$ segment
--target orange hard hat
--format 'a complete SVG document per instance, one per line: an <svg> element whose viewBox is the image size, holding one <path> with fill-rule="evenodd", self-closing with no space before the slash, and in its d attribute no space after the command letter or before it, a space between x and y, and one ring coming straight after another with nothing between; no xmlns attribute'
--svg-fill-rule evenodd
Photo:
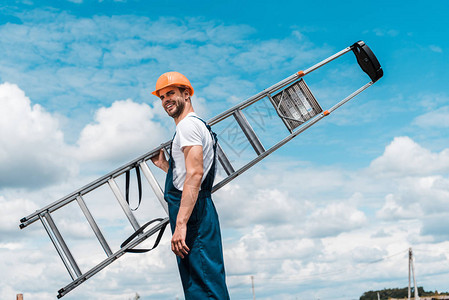
<svg viewBox="0 0 449 300"><path fill-rule="evenodd" d="M189 88L191 97L194 93L194 90L189 80L182 74L178 72L166 72L159 77L156 83L156 87L152 94L158 97L159 97L159 92L160 90L169 86L180 86Z"/></svg>

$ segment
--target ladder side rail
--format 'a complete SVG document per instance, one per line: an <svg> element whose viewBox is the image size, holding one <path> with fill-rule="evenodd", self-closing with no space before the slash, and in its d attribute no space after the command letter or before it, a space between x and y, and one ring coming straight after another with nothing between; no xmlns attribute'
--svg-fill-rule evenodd
<svg viewBox="0 0 449 300"><path fill-rule="evenodd" d="M122 209L130 222L130 223L135 231L137 231L140 227L140 226L137 220L131 210L117 184L113 177L108 180L108 183L117 200L122 208Z"/></svg>
<svg viewBox="0 0 449 300"><path fill-rule="evenodd" d="M110 247L107 242L89 210L82 196L77 196L77 198L76 199L88 222L89 223L97 238L105 252L107 256L111 256L112 254Z"/></svg>
<svg viewBox="0 0 449 300"><path fill-rule="evenodd" d="M354 46L350 46L346 48L323 60L303 71L303 76L308 74L312 72L330 62L351 51L353 51L352 50Z"/></svg>
<svg viewBox="0 0 449 300"><path fill-rule="evenodd" d="M264 98L266 94L270 94L277 90L278 90L300 78L305 75L309 74L319 68L352 50L354 46L350 46L327 58L307 69L293 74L281 81L264 90L259 93L236 105L222 113L209 120L208 124L212 125L215 124L231 115L235 110L244 108Z"/></svg>
<svg viewBox="0 0 449 300"><path fill-rule="evenodd" d="M214 192L248 169L295 137L316 123L329 114L329 111L333 111L360 93L373 84L370 82L344 99L327 111L322 113L309 121L292 134L287 137L263 153L255 159L235 172L233 174L214 186L212 192ZM135 247L147 238L158 231L168 220L168 217L166 219L146 233L123 248L119 250L111 256L87 272L81 277L75 280L64 288L59 291L58 299L60 298L89 278L93 276L115 260L124 254L126 249L130 249Z"/></svg>
<svg viewBox="0 0 449 300"><path fill-rule="evenodd" d="M335 110L359 94L373 84L372 80L345 98L328 110L316 116L303 125L297 130L276 144L254 159L226 178L221 181L211 188L213 193L253 166L267 156L279 148L310 127Z"/></svg>
<svg viewBox="0 0 449 300"><path fill-rule="evenodd" d="M75 200L78 195L82 195L95 189L104 184L108 182L111 177L116 177L133 168L134 165L140 161L147 160L152 157L158 154L160 150L170 145L170 141L164 143L152 150L124 165L90 183L71 193L48 205L21 219L20 222L21 222L20 227L22 229L27 226L33 223L39 219L38 215L46 211L52 212L66 205Z"/></svg>
<svg viewBox="0 0 449 300"><path fill-rule="evenodd" d="M336 104L328 110L327 110L329 114L331 113L346 103L354 97L356 96L369 87L375 82L371 81L369 82L354 92L349 96L338 103Z"/></svg>
<svg viewBox="0 0 449 300"><path fill-rule="evenodd" d="M144 174L158 200L167 214L168 216L168 205L164 198L164 193L161 187L156 179L145 161L144 161L140 163L140 167Z"/></svg>
<svg viewBox="0 0 449 300"><path fill-rule="evenodd" d="M304 131L323 118L325 115L321 114L316 117L298 129L298 130L291 134L283 140L279 142L251 161L223 180L215 185L212 189L212 193L213 193L237 177L263 159L276 150L295 137Z"/></svg>
<svg viewBox="0 0 449 300"><path fill-rule="evenodd" d="M232 165L227 156L224 152L220 144L218 142L217 145L217 150L216 148L217 154L217 158L224 170L228 176L233 173L235 172L235 170Z"/></svg>
<svg viewBox="0 0 449 300"><path fill-rule="evenodd" d="M140 161L148 159L158 154L159 150L166 147L171 143L169 141L141 156L127 164L115 170L87 185L43 208L26 217L21 219L20 228L23 228L36 221L40 213L46 211L53 211L75 200L77 195L82 194L95 188L90 189L90 187L97 184L101 185L108 181L109 177L116 177L118 173L122 173L131 168L130 166L134 165ZM303 76L312 72L313 71L339 57L352 50L354 46L350 46L314 65L306 70L295 73L257 94L240 103L211 119L207 122L210 126L217 123L233 114L235 110L244 108L264 98L268 94L270 94L279 89L293 82ZM52 209L53 205L57 208Z"/></svg>
<svg viewBox="0 0 449 300"><path fill-rule="evenodd" d="M77 277L81 276L82 273L75 260L69 249L62 236L52 218L50 214L48 213L44 213L43 215L51 229L58 243L61 247L61 249L65 255L74 271Z"/></svg>
<svg viewBox="0 0 449 300"><path fill-rule="evenodd" d="M63 288L58 291L58 298L62 297L69 292L94 275L126 253L126 250L131 249L137 246L145 240L156 233L160 231L162 227L166 225L169 221L168 216L157 225L140 235L134 240L122 248L118 250L112 255L107 258L97 265L86 272L80 277L74 280L69 284Z"/></svg>
<svg viewBox="0 0 449 300"><path fill-rule="evenodd" d="M258 155L259 155L266 151L261 142L257 136L255 132L240 109L238 109L234 111L233 115L235 118L238 124L247 138L253 148L257 154Z"/></svg>
<svg viewBox="0 0 449 300"><path fill-rule="evenodd" d="M240 103L220 114L211 119L207 122L209 125L213 125L225 119L234 113L237 109L243 109L247 107L264 98L267 93L271 93L293 82L302 76L298 73L296 73L291 75L285 79L262 91L255 95Z"/></svg>
<svg viewBox="0 0 449 300"><path fill-rule="evenodd" d="M318 63L302 72L302 71L295 73L257 94L240 103L211 119L206 123L212 125L217 123L233 114L235 110L244 108L264 98L268 94L273 92L293 82L303 76L310 73L315 70L337 58L352 50L354 46L350 46L341 51ZM167 147L170 143L170 141L165 143L125 165L117 169L89 184L64 197L26 217L21 220L22 224L19 226L23 228L34 222L38 219L37 215L43 211L47 211L52 207L58 205L56 209L51 209L53 211L67 204L75 199L76 195L85 193L93 185L97 184L101 185L106 182L112 176L116 177L118 173L122 173L131 168L130 166L133 165L142 160L146 160L151 157L157 155L160 149Z"/></svg>
<svg viewBox="0 0 449 300"><path fill-rule="evenodd" d="M40 220L55 248L60 257L64 264L68 272L72 279L73 281L77 277L73 270L71 268L69 263L64 255L63 251L61 250L60 246L52 233L51 229L44 218L43 218L41 214L38 216Z"/></svg>

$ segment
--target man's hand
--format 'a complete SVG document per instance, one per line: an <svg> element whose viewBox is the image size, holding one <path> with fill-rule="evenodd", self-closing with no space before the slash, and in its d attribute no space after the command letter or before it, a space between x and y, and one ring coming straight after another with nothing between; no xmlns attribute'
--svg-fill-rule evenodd
<svg viewBox="0 0 449 300"><path fill-rule="evenodd" d="M187 229L187 225L177 225L171 241L171 246L172 250L175 254L183 259L185 254L186 256L190 250L186 244L185 241Z"/></svg>
<svg viewBox="0 0 449 300"><path fill-rule="evenodd" d="M169 164L165 156L163 149L161 149L159 153L159 155L151 157L151 159L154 165L155 165L161 169L166 173L167 173L169 168Z"/></svg>

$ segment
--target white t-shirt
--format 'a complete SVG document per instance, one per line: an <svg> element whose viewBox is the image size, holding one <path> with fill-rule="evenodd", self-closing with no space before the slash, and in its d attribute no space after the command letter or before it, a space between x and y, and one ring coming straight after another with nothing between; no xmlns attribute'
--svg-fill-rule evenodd
<svg viewBox="0 0 449 300"><path fill-rule="evenodd" d="M213 139L209 131L203 122L194 116L198 116L194 113L190 113L177 124L176 131L172 146L172 154L175 164L173 171L173 184L177 189L182 191L186 175L185 160L183 148L187 146L201 145L203 149L203 169L204 173L202 179L203 182L212 165L213 157L214 159L213 146Z"/></svg>

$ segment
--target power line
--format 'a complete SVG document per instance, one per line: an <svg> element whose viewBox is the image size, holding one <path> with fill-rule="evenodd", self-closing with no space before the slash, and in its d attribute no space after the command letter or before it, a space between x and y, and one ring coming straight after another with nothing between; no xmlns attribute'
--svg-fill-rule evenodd
<svg viewBox="0 0 449 300"><path fill-rule="evenodd" d="M281 277L277 276L269 278L270 281L275 281L279 280L286 281L291 281L304 280L311 279L317 277L325 277L329 276L342 274L348 272L350 268L346 267L332 270L326 272L322 272L313 274L292 276L287 277L282 275ZM410 250L407 248L396 253L371 261L357 264L357 266L351 266L357 269L366 266L364 265L369 265L381 262L405 253ZM229 275L232 276L248 276L246 275Z"/></svg>

